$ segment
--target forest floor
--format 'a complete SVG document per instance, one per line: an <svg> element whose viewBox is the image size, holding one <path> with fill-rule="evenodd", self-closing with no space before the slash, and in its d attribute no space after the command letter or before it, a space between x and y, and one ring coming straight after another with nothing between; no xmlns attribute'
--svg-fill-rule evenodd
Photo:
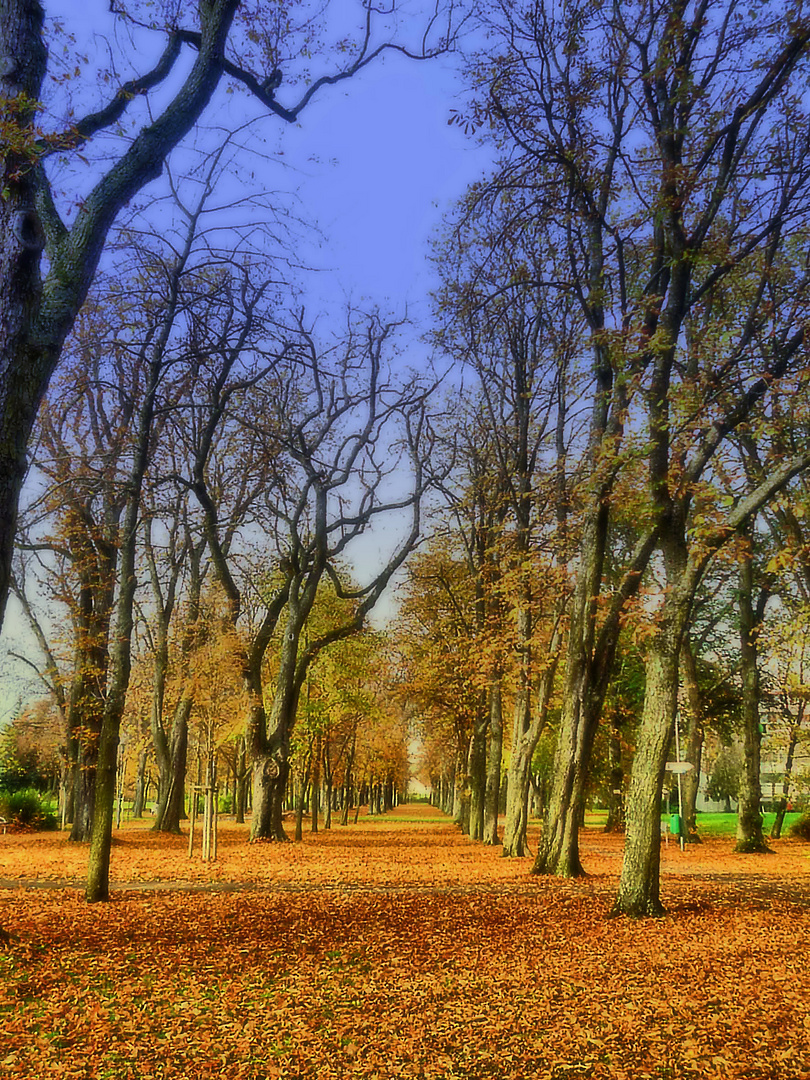
<svg viewBox="0 0 810 1080"><path fill-rule="evenodd" d="M115 835L112 902L86 905L80 888L88 851L54 833L0 835L0 923L13 937L0 956L0 1079L132 1080L228 1078L465 1078L668 1080L799 1080L810 1077L810 845L789 838L775 843L773 855L736 856L731 838L719 837L681 852L674 841L662 846L662 894L670 914L657 920L609 919L621 861L621 839L587 828L581 837L586 879L566 882L531 876L529 860L507 860L464 837L438 812L419 804L312 836L297 845L248 844L245 827L221 822L216 863L187 858L187 839L154 835L141 823L128 823Z"/></svg>

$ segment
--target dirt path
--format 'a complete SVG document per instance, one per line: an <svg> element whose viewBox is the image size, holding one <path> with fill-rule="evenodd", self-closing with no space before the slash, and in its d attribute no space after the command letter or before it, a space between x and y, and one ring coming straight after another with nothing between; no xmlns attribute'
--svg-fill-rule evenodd
<svg viewBox="0 0 810 1080"><path fill-rule="evenodd" d="M223 893L404 894L446 896L481 893L502 896L534 896L549 888L549 881L531 876L531 860L503 860L498 849L474 844L438 811L419 803L401 807L382 818L362 818L358 825L305 834L303 844L248 844L248 827L225 822L220 827L217 862L207 863L187 856L187 837L153 834L144 823L128 823L116 833L112 859L112 890L114 894L161 893L210 894ZM774 856L735 856L729 838L712 838L681 853L677 844L662 845L662 893L685 903L696 893L729 903L775 900L810 907L810 845L788 839L777 843ZM0 890L84 891L87 847L68 843L63 834L10 834L0 837ZM623 838L587 828L581 835L582 858L589 876L581 881L557 883L555 887L577 895L611 898L620 872ZM538 835L532 829L529 843L534 850Z"/></svg>

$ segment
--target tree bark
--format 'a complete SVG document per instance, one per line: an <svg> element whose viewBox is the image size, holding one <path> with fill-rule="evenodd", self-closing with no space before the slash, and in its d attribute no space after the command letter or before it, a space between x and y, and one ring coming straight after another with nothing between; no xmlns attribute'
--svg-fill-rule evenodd
<svg viewBox="0 0 810 1080"><path fill-rule="evenodd" d="M294 837L295 841L299 843L303 841L303 817L306 809L307 795L310 789L310 774L313 758L312 749L307 754L302 772L299 778L299 786L298 795L296 803L296 811Z"/></svg>
<svg viewBox="0 0 810 1080"><path fill-rule="evenodd" d="M535 730L531 722L530 686L524 681L517 688L513 709L512 738L509 764L507 772L507 802L502 854L506 857L523 857L526 853L526 843L531 762L539 733L535 739Z"/></svg>
<svg viewBox="0 0 810 1080"><path fill-rule="evenodd" d="M72 825L69 840L82 843L90 839L96 792L96 777L107 675L107 648L110 610L105 610L110 598L107 588L91 589L82 584L80 588L79 610L75 630L78 641L74 660L75 668L68 711L68 725L72 734L73 810Z"/></svg>
<svg viewBox="0 0 810 1080"><path fill-rule="evenodd" d="M614 912L636 917L661 915L665 911L660 899L659 871L660 855L660 807L667 752L671 739L671 728L677 701L678 677L678 649L671 638L677 627L671 625L666 632L660 630L658 639L648 654L645 700L628 795L626 841L620 881Z"/></svg>
<svg viewBox="0 0 810 1080"><path fill-rule="evenodd" d="M343 802L341 813L340 824L345 826L348 825L349 812L351 805L352 779L356 750L356 743L357 727L356 723L352 730L352 735L345 770L345 774L343 790Z"/></svg>
<svg viewBox="0 0 810 1080"><path fill-rule="evenodd" d="M251 840L265 839L286 843L289 839L283 828L284 797L289 770L289 764L285 753L268 753L264 755L254 755L252 769L253 804L251 818Z"/></svg>
<svg viewBox="0 0 810 1080"><path fill-rule="evenodd" d="M237 767L235 790L235 807L236 823L245 824L245 814L247 801L249 772L247 758L247 750L245 737L241 735L239 742L236 769Z"/></svg>
<svg viewBox="0 0 810 1080"><path fill-rule="evenodd" d="M45 238L36 207L37 188L33 154L23 149L34 143L33 125L47 66L47 52L42 35L44 13L38 0L2 0L0 7L0 54L4 61L0 76L0 124L11 129L4 143L23 147L20 151L4 152L0 225L0 308L3 314L0 324L0 626L3 620L11 577L19 494L27 470L26 448L46 380L40 372L41 362L28 365L31 330L41 306L42 292L40 264Z"/></svg>
<svg viewBox="0 0 810 1080"><path fill-rule="evenodd" d="M68 839L73 842L84 842L90 839L96 788L97 744L90 753L83 744L72 770L72 797L73 811L71 821L71 829Z"/></svg>
<svg viewBox="0 0 810 1080"><path fill-rule="evenodd" d="M594 684L592 659L596 614L595 600L600 591L607 538L608 513L606 504L599 504L586 521L580 547L580 565L571 608L562 709L553 767L553 781L541 839L532 873L553 875L566 878L582 876L584 872L579 853L579 823L584 807L585 787L595 733L599 718L604 691L600 694ZM610 667L607 656L602 659L603 667Z"/></svg>
<svg viewBox="0 0 810 1080"><path fill-rule="evenodd" d="M119 743L118 732L113 716L103 724L100 738L95 787L95 796L85 897L90 902L107 901L109 896L110 861L117 773L117 760Z"/></svg>
<svg viewBox="0 0 810 1080"><path fill-rule="evenodd" d="M143 818L148 780L146 773L146 768L148 756L148 749L144 747L139 751L132 815L134 819Z"/></svg>
<svg viewBox="0 0 810 1080"><path fill-rule="evenodd" d="M750 550L745 553L740 573L740 585L738 594L742 692L743 763L738 800L735 853L770 853L762 831L760 763L761 759L760 704L760 688L757 635L764 616L765 608L769 594L763 589L754 603L754 567L753 554Z"/></svg>
<svg viewBox="0 0 810 1080"><path fill-rule="evenodd" d="M490 717L484 813L483 844L495 846L499 843L498 828L501 776L503 725L501 687L499 680L495 680L490 687Z"/></svg>
<svg viewBox="0 0 810 1080"><path fill-rule="evenodd" d="M487 735L490 719L490 714L488 708L483 716L479 715L474 718L467 762L467 770L470 795L469 824L469 834L472 839L478 841L483 840L484 832L485 796L487 776L486 771L486 753ZM484 710L487 704L486 698L482 704Z"/></svg>
<svg viewBox="0 0 810 1080"><path fill-rule="evenodd" d="M468 779L466 768L467 756L466 749L457 746L455 761L452 812L453 821L465 835L469 832L469 802Z"/></svg>
<svg viewBox="0 0 810 1080"><path fill-rule="evenodd" d="M788 804L788 799L795 751L798 743L799 727L791 726L790 735L786 753L785 772L781 797L776 812L775 819L769 836L773 839L780 839Z"/></svg>
<svg viewBox="0 0 810 1080"><path fill-rule="evenodd" d="M321 772L322 740L319 733L315 739L315 745L313 749L312 760L311 806L310 827L312 833L317 833L319 829L319 821L321 794Z"/></svg>
<svg viewBox="0 0 810 1080"><path fill-rule="evenodd" d="M704 735L703 712L695 656L687 635L682 646L682 676L686 694L687 706L684 722L681 727L681 739L684 760L693 766L692 770L682 776L683 809L684 825L687 842L700 842L697 826L697 800L701 772Z"/></svg>
<svg viewBox="0 0 810 1080"><path fill-rule="evenodd" d="M628 793L626 837L622 870L613 913L637 917L662 915L665 910L660 899L660 830L662 790L668 751L672 737L678 701L679 675L679 658L694 594L701 574L695 565L688 565L684 529L679 525L674 525L662 543L666 580L657 629L649 644L645 697Z"/></svg>
<svg viewBox="0 0 810 1080"><path fill-rule="evenodd" d="M624 785L624 772L622 762L622 749L621 726L619 719L614 719L612 725L609 737L609 757L610 763L608 805L608 815L604 829L606 833L624 832L625 826Z"/></svg>
<svg viewBox="0 0 810 1080"><path fill-rule="evenodd" d="M153 830L179 835L181 831L180 821L185 817L185 782L187 766L188 736L189 721L194 701L184 693L177 704L172 724L168 749L169 768L165 789L158 802Z"/></svg>

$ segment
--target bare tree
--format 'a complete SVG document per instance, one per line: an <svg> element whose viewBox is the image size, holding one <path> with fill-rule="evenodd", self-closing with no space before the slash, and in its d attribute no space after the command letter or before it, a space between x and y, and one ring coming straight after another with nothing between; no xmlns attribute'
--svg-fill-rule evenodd
<svg viewBox="0 0 810 1080"><path fill-rule="evenodd" d="M806 69L810 25L798 9L786 23L782 5L760 4L756 16L741 17L734 4L706 1L648 5L630 1L609 6L532 4L520 11L508 4L493 4L488 14L492 35L507 43L488 72L481 101L507 151L496 183L532 193L517 204L556 226L570 268L557 284L577 297L588 331L592 384L590 424L583 457L583 518L567 648L563 704L551 796L535 871L568 876L582 873L577 840L591 752L618 640L619 617L658 548L667 586L647 669L647 693L631 785L625 864L617 909L635 914L657 910L657 801L677 693L677 663L691 602L706 564L703 558L741 528L767 490L750 491L695 551L689 546L701 508L695 496L727 434L754 415L779 379L804 362L807 273L795 253L807 233L806 193L808 181L806 105L796 89ZM613 501L628 461L644 460L648 480L639 507L639 542L608 595L604 577ZM783 484L806 461L800 453L778 473Z"/></svg>
<svg viewBox="0 0 810 1080"><path fill-rule="evenodd" d="M519 638L514 647L517 658L503 854L524 855L532 758L546 720L561 650L563 625L569 599L567 566L571 480L567 474L569 445L576 432L576 414L570 399L577 380L576 365L585 329L572 295L555 284L565 274L556 227L530 217L531 195L493 183L486 192L473 188L458 210L456 226L442 252L443 289L438 308L440 342L462 363L482 399L478 423L486 434L492 458L488 480L499 501L501 544L499 570L504 579ZM532 577L539 559L556 596L550 605Z"/></svg>
<svg viewBox="0 0 810 1080"><path fill-rule="evenodd" d="M266 113L292 124L319 91L349 79L390 50L418 60L436 56L451 47L456 30L453 4L439 6L413 29L415 46L390 35L392 21L373 4L363 4L354 49L338 43L323 75L287 70L307 63L298 32L307 30L305 14L285 8L283 19L240 9L239 0L214 0L196 5L171 5L172 19L162 30L165 47L153 67L120 84L108 101L80 117L65 111L61 127L42 133L47 120L41 104L50 58L43 35L44 15L40 0L5 0L0 8L0 128L4 142L3 197L0 203L0 453L0 622L5 611L20 490L26 472L26 447L41 400L93 280L110 231L121 210L159 174L168 155L197 126L223 77L248 93ZM90 191L82 193L78 210L70 221L70 197L62 210L48 174L49 158L92 154L96 135L113 133L127 120L135 127L122 139L120 155L111 163L100 158ZM119 18L142 34L162 32L138 3L110 5ZM133 44L132 56L118 55L112 62L111 79L118 81L116 69L134 65L141 55ZM166 94L166 87L173 87L154 110L138 106ZM95 93L95 83L84 90Z"/></svg>
<svg viewBox="0 0 810 1080"><path fill-rule="evenodd" d="M253 765L253 837L285 838L281 817L288 766L290 736L295 725L299 696L310 664L326 646L358 631L418 538L424 459L430 448L425 407L428 390L417 381L402 387L386 376L386 353L397 326L372 317L350 317L348 329L329 346L322 345L301 312L291 323L273 327L275 346L246 359L229 351L210 383L190 486L204 513L206 538L214 571L226 595L233 626L242 619L253 591L238 572L238 550L231 540L208 466L213 433L229 429L235 446L251 445L249 460L262 469L262 506L257 518L275 552L275 568L259 598L256 626L244 655L244 679L249 696L248 743ZM375 570L355 588L345 586L339 569L372 525L404 513L410 518ZM331 627L305 638L304 633L321 583L327 580L347 606ZM268 712L265 708L263 658L278 633L278 666Z"/></svg>

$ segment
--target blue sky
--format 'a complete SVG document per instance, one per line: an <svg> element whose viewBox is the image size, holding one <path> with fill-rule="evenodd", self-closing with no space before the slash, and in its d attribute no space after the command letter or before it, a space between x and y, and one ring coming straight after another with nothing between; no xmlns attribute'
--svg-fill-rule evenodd
<svg viewBox="0 0 810 1080"><path fill-rule="evenodd" d="M350 80L322 89L291 126L270 115L255 124L255 132L266 137L270 157L278 146L288 171L268 169L268 186L291 184L298 194L300 215L317 222L327 237L320 254L323 266L332 266L336 289L357 300L366 297L380 302L417 304L433 282L425 258L428 241L442 214L487 167L490 155L447 121L451 109L459 104L462 87L456 57L420 62L389 52ZM118 50L121 80L146 69L155 60L165 40L161 35L140 33L136 44L143 49L130 70L125 70L126 53L105 0L44 0L47 14L77 36L77 52L90 58L75 86L90 85L75 101L77 113L97 108L112 92L107 86L98 93L91 72L105 56L108 41ZM209 122L232 124L256 112L241 93L228 97L221 92L206 114ZM356 22L361 0L329 0L329 24L345 34ZM282 84L276 96L283 105L293 104L303 89ZM411 46L422 21L410 16L400 36ZM315 75L334 71L336 60L315 58L309 63ZM399 0L418 11L422 0ZM55 61L62 49L53 48Z"/></svg>
<svg viewBox="0 0 810 1080"><path fill-rule="evenodd" d="M321 254L335 266L335 276L346 291L380 300L418 305L434 282L426 257L429 240L446 210L483 171L488 157L456 128L448 126L447 118L459 85L447 63L419 64L392 58L365 74L355 84L325 95L302 119L301 129L285 133L284 142L303 156L313 143L324 160L308 169L311 173L300 189L304 211L311 211L326 234L330 245Z"/></svg>

